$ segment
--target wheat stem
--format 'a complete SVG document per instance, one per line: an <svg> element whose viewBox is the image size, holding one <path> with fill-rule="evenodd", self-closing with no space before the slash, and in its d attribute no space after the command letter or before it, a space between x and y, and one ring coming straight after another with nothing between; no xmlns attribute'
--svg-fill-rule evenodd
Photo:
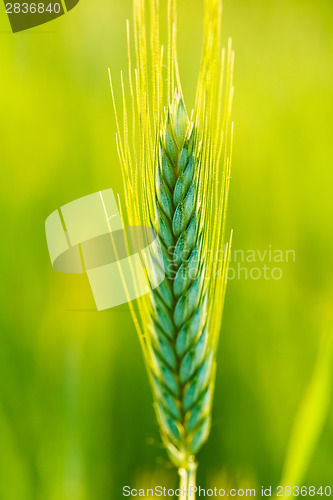
<svg viewBox="0 0 333 500"><path fill-rule="evenodd" d="M179 500L195 500L195 493L194 489L196 486L196 474L197 464L193 462L193 463L189 464L188 469L182 468L179 469L180 485L180 491Z"/></svg>

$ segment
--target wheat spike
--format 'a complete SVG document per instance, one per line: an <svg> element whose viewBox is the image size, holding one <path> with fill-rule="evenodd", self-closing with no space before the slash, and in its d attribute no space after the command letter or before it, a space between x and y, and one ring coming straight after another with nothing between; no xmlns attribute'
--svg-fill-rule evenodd
<svg viewBox="0 0 333 500"><path fill-rule="evenodd" d="M168 109L164 126L161 132L155 194L156 230L158 234L163 252L166 277L163 283L152 291L153 309L151 327L151 342L152 374L155 391L155 406L163 440L172 460L177 466L188 468L193 457L207 438L210 424L210 408L212 389L213 352L209 340L207 318L207 293L204 288L204 274L205 268L202 256L202 237L199 222L199 211L197 181L199 162L193 149L195 133L187 115L183 99L180 94L176 94L174 100Z"/></svg>
<svg viewBox="0 0 333 500"><path fill-rule="evenodd" d="M162 250L166 277L160 286L149 294L138 299L139 316L131 309L142 345L162 438L171 460L179 469L184 484L194 480L195 456L208 437L210 426L212 395L215 381L216 351L221 322L226 282L226 278L231 239L227 244L225 236L225 223L230 175L233 126L231 120L233 63L234 57L230 41L226 52L220 45L222 7L220 0L205 0L204 36L202 57L194 109L189 118L185 106L180 80L176 48L176 1L168 0L168 23L167 64L164 64L164 48L160 41L159 23L160 13L158 0L149 0L149 31L147 25L146 0L134 0L134 41L136 66L132 68L130 27L127 23L127 33L129 60L128 88L122 73L123 128L117 113L115 95L111 81L112 94L117 124L117 141L119 156L122 167L127 221L129 225L152 226L156 231ZM131 113L126 109L129 101Z"/></svg>

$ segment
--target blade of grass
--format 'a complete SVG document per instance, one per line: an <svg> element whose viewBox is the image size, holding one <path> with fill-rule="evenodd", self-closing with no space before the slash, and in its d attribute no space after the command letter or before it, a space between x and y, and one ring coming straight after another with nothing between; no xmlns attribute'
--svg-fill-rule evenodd
<svg viewBox="0 0 333 500"><path fill-rule="evenodd" d="M293 486L301 484L304 479L325 423L329 408L332 392L332 372L333 336L332 329L322 335L317 358L313 373L297 412L293 426L283 469L281 486Z"/></svg>

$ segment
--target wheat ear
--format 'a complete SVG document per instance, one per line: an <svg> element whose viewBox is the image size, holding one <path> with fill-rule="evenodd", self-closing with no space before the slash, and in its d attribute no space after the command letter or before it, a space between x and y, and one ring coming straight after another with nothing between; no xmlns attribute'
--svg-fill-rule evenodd
<svg viewBox="0 0 333 500"><path fill-rule="evenodd" d="M199 207L197 179L199 163L193 148L196 133L189 121L182 96L178 94L169 108L160 139L155 198L156 226L164 258L166 277L162 284L152 291L153 309L151 327L151 356L154 361L151 365L155 392L155 406L160 426L162 437L172 461L178 466L188 469L193 462L193 458L207 437L210 425L210 409L213 380L213 349L209 341L207 317L207 295L204 288L204 274L205 268L202 256L202 239L199 221Z"/></svg>
<svg viewBox="0 0 333 500"><path fill-rule="evenodd" d="M176 0L168 0L168 21L167 64L164 63L164 48L160 41L159 23L160 13L158 0L149 0L149 30L147 26L146 0L133 0L135 63L134 71L132 66L131 31L127 22L128 57L129 61L127 87L122 73L121 80L123 109L122 116L123 128L118 117L115 95L110 74L112 97L116 115L118 152L122 168L127 222L132 226L152 226L156 231L162 250L166 277L160 286L138 300L139 315L130 307L141 343L154 398L154 404L162 438L172 463L179 468L182 486L186 488L195 483L196 455L209 435L212 397L215 379L216 351L222 317L230 243L225 240L225 223L230 174L232 134L231 110L233 94L232 78L234 56L230 42L226 53L220 44L222 6L220 0L205 0L204 33L203 50L194 109L189 119L185 106L180 81L176 49Z"/></svg>

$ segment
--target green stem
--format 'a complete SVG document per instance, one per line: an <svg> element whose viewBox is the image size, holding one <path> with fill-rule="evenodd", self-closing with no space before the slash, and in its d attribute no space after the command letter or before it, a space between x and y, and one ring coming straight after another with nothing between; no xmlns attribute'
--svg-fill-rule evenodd
<svg viewBox="0 0 333 500"><path fill-rule="evenodd" d="M187 466L189 467L185 468L179 468L180 484L180 491L179 500L195 500L195 493L194 488L196 485L196 471L197 465L194 461Z"/></svg>

